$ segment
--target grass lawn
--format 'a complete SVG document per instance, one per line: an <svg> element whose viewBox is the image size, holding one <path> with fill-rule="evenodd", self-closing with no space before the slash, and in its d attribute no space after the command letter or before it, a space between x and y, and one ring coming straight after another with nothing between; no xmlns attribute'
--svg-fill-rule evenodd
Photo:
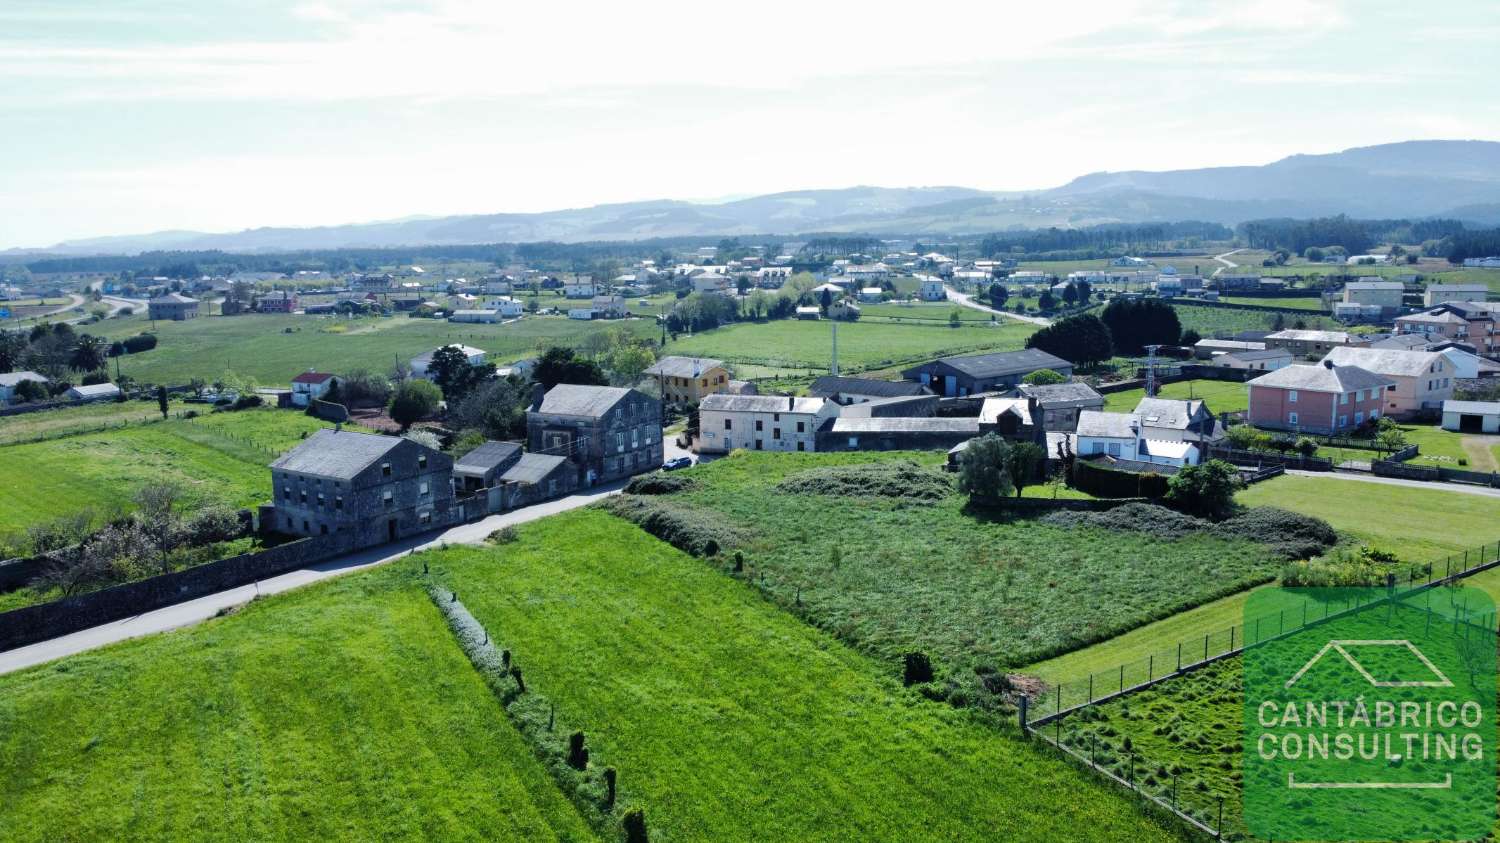
<svg viewBox="0 0 1500 843"><path fill-rule="evenodd" d="M1251 297L1222 296L1218 299L1222 303L1306 310L1327 313L1320 297Z"/></svg>
<svg viewBox="0 0 1500 843"><path fill-rule="evenodd" d="M1273 505L1325 519L1341 533L1394 552L1407 561L1441 563L1447 555L1500 539L1500 499L1439 489L1428 489L1353 480L1287 475L1259 483L1240 493L1236 500L1247 505Z"/></svg>
<svg viewBox="0 0 1500 843"><path fill-rule="evenodd" d="M611 329L627 330L645 336L655 336L658 330L650 320L579 321L558 317L527 316L512 324L457 324L439 320L392 317L345 318L297 315L253 314L227 317L205 317L179 322L156 322L159 345L154 349L120 358L123 373L146 382L185 384L194 376L210 381L227 371L252 377L263 384L281 384L308 368L338 373L361 367L384 373L421 353L449 343L461 343L487 350L496 363L527 357L550 345L578 346L588 337ZM102 322L111 341L151 329L149 322Z"/></svg>
<svg viewBox="0 0 1500 843"><path fill-rule="evenodd" d="M28 526L92 507L101 517L114 508L127 506L136 488L150 481L174 481L183 487L191 503L215 501L243 508L270 499L269 461L301 440L303 434L330 425L297 412L271 409L254 409L231 413L211 413L192 420L175 420L0 447L0 537L20 533Z"/></svg>
<svg viewBox="0 0 1500 843"><path fill-rule="evenodd" d="M657 499L667 505L694 507L744 531L746 563L773 599L895 669L902 653L919 648L941 663L966 667L976 663L1025 664L1106 638L1264 580L1282 566L1259 545L1204 536L1165 541L1140 533L1067 529L1032 520L969 512L964 497L953 493L935 501L790 493L777 486L791 474L819 467L844 466L902 458L935 463L935 455L910 453L778 454L739 452L683 473L698 480L696 488ZM1050 495L1050 488L1033 487L1032 496Z"/></svg>
<svg viewBox="0 0 1500 843"><path fill-rule="evenodd" d="M1242 411L1248 409L1248 389L1244 383L1214 380L1200 379L1184 381L1162 385L1158 391L1158 396L1164 398L1182 399L1195 398L1206 401L1208 408L1215 413ZM1112 393L1105 395L1105 410L1112 412L1131 412L1145 395L1146 391L1142 388Z"/></svg>
<svg viewBox="0 0 1500 843"><path fill-rule="evenodd" d="M6 783L0 821L7 840L370 840L374 839L595 840L592 830L557 787L456 645L445 623L419 586L395 569L382 569L253 603L235 615L180 632L151 636L0 678L0 779Z"/></svg>
<svg viewBox="0 0 1500 843"><path fill-rule="evenodd" d="M147 401L102 402L42 411L0 418L0 445L71 435L78 433L99 431L108 427L162 419L155 399ZM173 400L169 405L169 413L174 415L194 406Z"/></svg>
<svg viewBox="0 0 1500 843"><path fill-rule="evenodd" d="M1409 462L1414 465L1428 465L1482 472L1500 470L1495 457L1498 440L1493 436L1486 437L1469 435L1444 430L1437 425L1418 425L1404 424L1400 426L1407 443L1419 445L1419 455ZM1459 460L1464 460L1466 464L1460 464Z"/></svg>
<svg viewBox="0 0 1500 843"><path fill-rule="evenodd" d="M765 601L752 589L603 512L583 509L523 526L518 541L495 548L454 547L426 555L437 581L450 585L524 670L527 683L557 704L559 717L582 728L597 753L618 768L622 799L645 808L647 823L664 840L993 840L1022 828L1030 839L1150 840L1168 836L1115 791L960 711L901 689L884 669Z"/></svg>
<svg viewBox="0 0 1500 843"><path fill-rule="evenodd" d="M899 324L886 321L838 323L839 358L841 371L849 373L919 362L948 355L1020 349L1037 326L1005 320L993 326L986 320L964 322L964 327L951 328L946 325ZM731 362L786 368L828 368L832 352L832 321L788 320L759 323L739 323L681 338L669 344L665 353L713 357Z"/></svg>

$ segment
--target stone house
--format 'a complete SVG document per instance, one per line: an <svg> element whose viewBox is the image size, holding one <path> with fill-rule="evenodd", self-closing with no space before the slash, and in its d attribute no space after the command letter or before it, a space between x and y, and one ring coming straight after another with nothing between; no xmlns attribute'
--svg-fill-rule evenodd
<svg viewBox="0 0 1500 843"><path fill-rule="evenodd" d="M575 466L582 487L603 483L659 468L663 460L663 443L661 405L657 399L637 390L615 387L558 384L540 396L543 387L536 385L532 405L527 414L528 450L534 453L564 456Z"/></svg>
<svg viewBox="0 0 1500 843"><path fill-rule="evenodd" d="M148 313L150 320L179 321L198 317L200 313L200 304L198 300L178 293L169 293L148 300Z"/></svg>

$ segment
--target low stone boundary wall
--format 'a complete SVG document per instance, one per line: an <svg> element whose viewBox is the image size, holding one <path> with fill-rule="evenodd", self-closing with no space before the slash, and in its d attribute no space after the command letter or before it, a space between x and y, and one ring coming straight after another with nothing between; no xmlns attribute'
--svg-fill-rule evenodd
<svg viewBox="0 0 1500 843"><path fill-rule="evenodd" d="M264 550L207 563L183 570L35 606L25 607L0 614L0 651L6 650L49 639L249 583L334 557L353 549L354 536L346 534L332 534L298 540Z"/></svg>
<svg viewBox="0 0 1500 843"><path fill-rule="evenodd" d="M1393 460L1376 460L1371 463L1372 473L1378 476L1432 482L1453 482L1487 486L1500 488L1500 474L1470 471L1431 466L1415 466Z"/></svg>

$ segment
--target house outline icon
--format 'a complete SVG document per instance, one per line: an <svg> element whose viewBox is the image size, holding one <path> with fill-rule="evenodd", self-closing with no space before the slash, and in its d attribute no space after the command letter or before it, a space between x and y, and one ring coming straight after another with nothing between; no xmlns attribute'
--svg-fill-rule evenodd
<svg viewBox="0 0 1500 843"><path fill-rule="evenodd" d="M1372 687L1415 687L1438 688L1453 687L1453 682L1419 649L1407 639L1332 639L1286 682L1284 687L1290 688L1330 651L1338 652ZM1386 681L1376 680L1362 664L1347 650L1348 646L1379 646L1404 647L1416 657L1438 679L1414 681Z"/></svg>

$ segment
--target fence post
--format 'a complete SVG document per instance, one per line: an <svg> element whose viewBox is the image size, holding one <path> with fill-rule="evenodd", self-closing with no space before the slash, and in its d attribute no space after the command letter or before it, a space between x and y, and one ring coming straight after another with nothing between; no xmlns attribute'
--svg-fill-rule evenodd
<svg viewBox="0 0 1500 843"><path fill-rule="evenodd" d="M1181 671L1182 663L1181 657L1182 645L1180 641L1177 647L1177 671L1180 672Z"/></svg>
<svg viewBox="0 0 1500 843"><path fill-rule="evenodd" d="M1089 676L1087 699L1087 702L1092 702L1094 678L1092 672Z"/></svg>
<svg viewBox="0 0 1500 843"><path fill-rule="evenodd" d="M1028 733L1028 719L1029 697L1023 694L1019 698L1019 705L1018 714L1023 737Z"/></svg>
<svg viewBox="0 0 1500 843"><path fill-rule="evenodd" d="M1209 654L1209 641L1210 635L1205 633L1204 640L1204 660L1207 661Z"/></svg>
<svg viewBox="0 0 1500 843"><path fill-rule="evenodd" d="M1231 624L1230 631L1229 648L1227 652L1233 652L1235 648L1234 646L1235 640L1235 628Z"/></svg>
<svg viewBox="0 0 1500 843"><path fill-rule="evenodd" d="M1122 663L1119 670L1119 681L1120 691L1123 692L1123 681L1125 665Z"/></svg>
<svg viewBox="0 0 1500 843"><path fill-rule="evenodd" d="M1148 682L1154 679L1154 653L1148 656Z"/></svg>

